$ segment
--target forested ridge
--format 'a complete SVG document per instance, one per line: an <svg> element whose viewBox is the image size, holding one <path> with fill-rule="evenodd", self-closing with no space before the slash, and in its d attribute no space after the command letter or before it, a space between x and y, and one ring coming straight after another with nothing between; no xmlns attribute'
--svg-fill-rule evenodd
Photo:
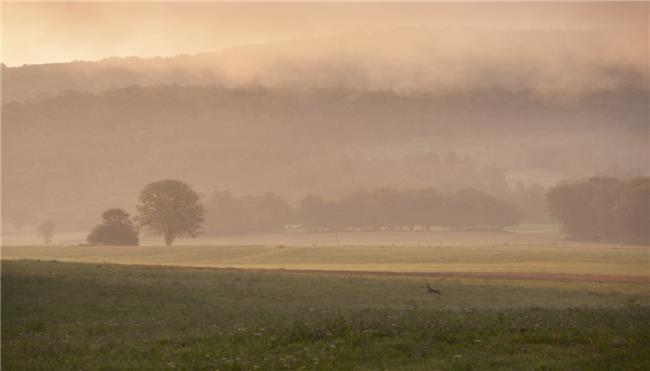
<svg viewBox="0 0 650 371"><path fill-rule="evenodd" d="M586 42L610 44L604 39L594 39L589 32L550 31L510 32L506 43L502 31L450 30L444 33L423 29L405 29L375 33L318 38L229 49L220 52L165 58L116 58L93 62L79 62L2 68L3 224L15 226L34 225L45 219L56 219L61 229L86 229L101 211L115 206L128 209L141 186L157 179L183 179L205 196L216 190L229 190L238 195L272 192L295 205L309 193L335 199L360 189L433 189L446 193L471 188L516 203L528 221L548 221L543 193L559 180L587 177L599 173L626 178L647 172L648 89L647 73L631 62L632 56L592 55L594 49L582 50L578 57L573 46ZM522 56L498 57L469 47L479 42L499 50L512 41L522 46ZM544 48L559 39L566 40L552 57ZM388 39L394 41L395 49L387 54L378 52ZM457 34L459 49L451 49L446 37ZM425 58L411 65L407 57Z"/></svg>

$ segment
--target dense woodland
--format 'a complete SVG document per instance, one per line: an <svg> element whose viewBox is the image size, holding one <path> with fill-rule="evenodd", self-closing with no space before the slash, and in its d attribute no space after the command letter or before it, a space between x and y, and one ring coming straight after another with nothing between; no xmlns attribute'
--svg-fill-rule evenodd
<svg viewBox="0 0 650 371"><path fill-rule="evenodd" d="M570 183L566 182L550 190L548 194L548 203L551 213L562 225L569 238L579 240L630 243L650 244L650 177L640 177L625 181L609 177L593 177L591 178Z"/></svg>
<svg viewBox="0 0 650 371"><path fill-rule="evenodd" d="M309 196L301 201L299 215L301 224L308 229L317 229L338 230L350 228L364 230L430 229L437 226L447 230L501 230L505 227L518 224L522 212L513 204L472 189L442 194L434 190L429 189L410 191L400 191L388 189L381 190L356 192L336 201L328 201L316 196Z"/></svg>
<svg viewBox="0 0 650 371"><path fill-rule="evenodd" d="M295 209L288 202L277 196L269 193L261 196L247 196L235 197L227 192L217 192L206 202L207 215L204 233L208 235L277 232L284 230L286 226L292 224L297 228L308 231L330 231L353 230L383 231L392 230L428 230L434 228L442 228L446 230L501 230L505 227L518 224L523 214L514 204L475 190L470 189L446 193L441 193L432 189L410 190L379 189L371 191L359 191L334 200L312 195L303 198Z"/></svg>

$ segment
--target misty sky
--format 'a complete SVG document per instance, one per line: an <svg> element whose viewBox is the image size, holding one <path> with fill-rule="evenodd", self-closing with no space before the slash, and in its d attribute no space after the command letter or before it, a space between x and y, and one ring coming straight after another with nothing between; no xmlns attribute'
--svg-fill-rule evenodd
<svg viewBox="0 0 650 371"><path fill-rule="evenodd" d="M573 29L602 30L626 35L617 40L625 48L647 50L648 32L648 3L502 3L480 4L416 3L406 4L386 3L183 3L10 3L2 2L2 62L10 66L82 60L94 60L116 56L169 56L218 50L234 46L351 32L385 30L402 27L452 27L538 29Z"/></svg>

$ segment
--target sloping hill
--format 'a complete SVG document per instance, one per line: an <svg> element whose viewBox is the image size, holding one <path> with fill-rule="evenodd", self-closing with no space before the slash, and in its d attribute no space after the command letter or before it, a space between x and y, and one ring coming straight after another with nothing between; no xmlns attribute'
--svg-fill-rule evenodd
<svg viewBox="0 0 650 371"><path fill-rule="evenodd" d="M473 187L495 194L505 191L505 169L538 169L564 174L589 174L614 164L643 167L647 146L646 95L642 90L589 95L571 103L542 101L533 94L491 90L443 95L428 94L402 95L392 92L363 92L348 89L286 90L282 89L160 86L143 88L133 87L94 94L71 92L37 102L4 104L2 114L3 222L10 220L28 222L54 214L74 224L90 224L104 207L132 207L137 194L144 184L162 178L182 178L206 192L216 189L232 190L236 193L272 191L295 199L308 193L338 195L359 189L436 187L441 190Z"/></svg>
<svg viewBox="0 0 650 371"><path fill-rule="evenodd" d="M574 95L589 91L603 91L624 87L647 88L648 76L648 45L636 35L629 35L627 45L605 31L587 30L512 30L460 28L448 29L422 28L406 28L376 32L362 32L232 48L217 52L162 58L114 58L93 62L77 62L2 68L3 101L38 99L52 96L66 90L77 90L94 92L133 85L173 84L190 85L216 84L228 87L260 84L265 87L302 88L342 87L365 90L390 90L404 93L494 88L512 91L533 91L548 95Z"/></svg>

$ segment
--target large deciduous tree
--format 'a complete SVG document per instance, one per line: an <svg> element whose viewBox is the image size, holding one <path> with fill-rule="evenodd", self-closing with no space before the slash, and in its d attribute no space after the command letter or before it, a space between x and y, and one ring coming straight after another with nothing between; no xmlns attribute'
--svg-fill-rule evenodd
<svg viewBox="0 0 650 371"><path fill-rule="evenodd" d="M105 211L102 215L102 224L97 225L90 233L87 238L88 243L94 245L139 245L138 232L131 222L129 214L123 210L115 208Z"/></svg>
<svg viewBox="0 0 650 371"><path fill-rule="evenodd" d="M139 214L137 218L139 225L156 234L162 234L166 245L170 246L178 236L196 237L204 220L204 208L199 202L199 195L186 183L176 180L161 180L147 185L140 194L137 209Z"/></svg>

